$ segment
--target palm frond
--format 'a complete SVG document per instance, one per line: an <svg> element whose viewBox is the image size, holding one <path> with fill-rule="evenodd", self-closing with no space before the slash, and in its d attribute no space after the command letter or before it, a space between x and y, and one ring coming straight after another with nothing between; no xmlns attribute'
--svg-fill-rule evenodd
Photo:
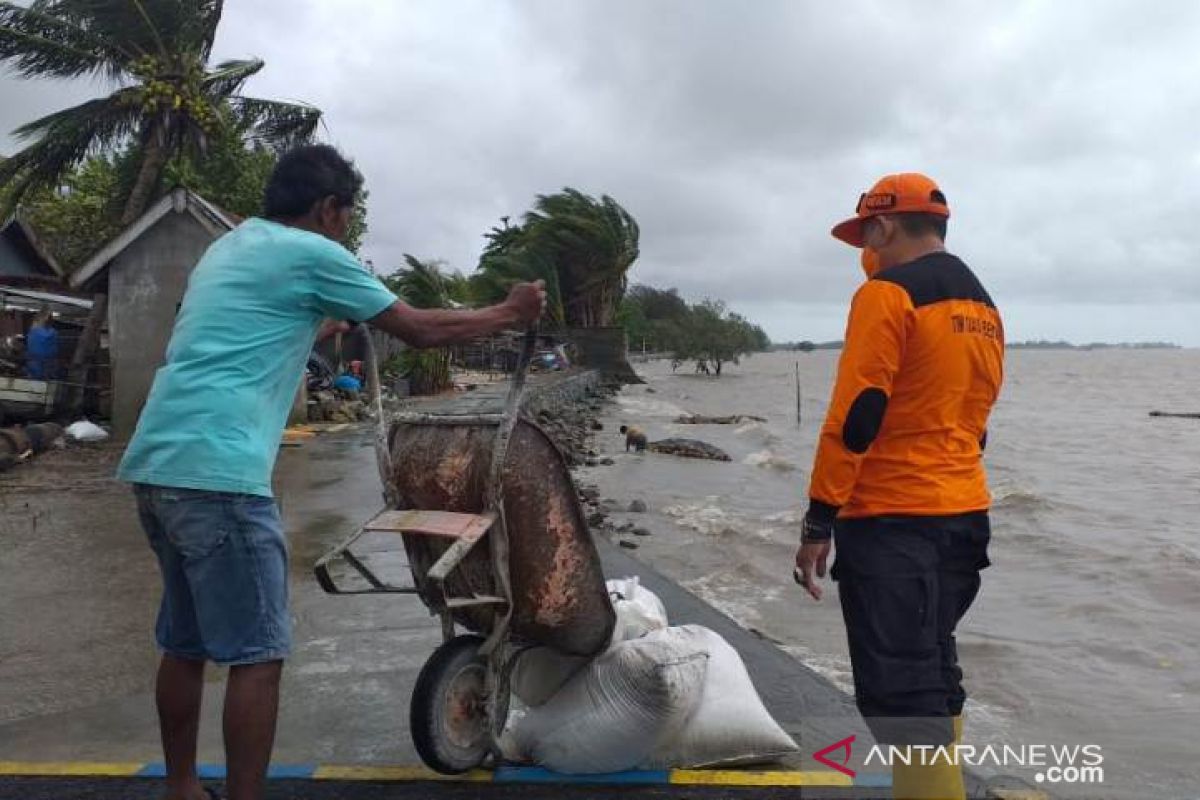
<svg viewBox="0 0 1200 800"><path fill-rule="evenodd" d="M11 204L19 203L31 190L57 188L67 173L90 154L124 141L138 130L140 122L140 106L129 99L137 94L135 89L122 89L108 97L89 101L74 107L57 112L27 124L17 130L17 135L24 139L38 139L0 164L0 186Z"/></svg>
<svg viewBox="0 0 1200 800"><path fill-rule="evenodd" d="M59 17L47 11L45 3L36 3L28 9L9 2L0 2L0 61L10 61L20 76L28 78L42 77L73 78L88 74L104 74L111 78L118 76L130 55L112 42L70 19Z"/></svg>
<svg viewBox="0 0 1200 800"><path fill-rule="evenodd" d="M405 263L409 266L398 273L394 282L402 298L410 305L417 308L446 308L450 306L450 299L445 279L437 262L424 262L409 254L404 254Z"/></svg>
<svg viewBox="0 0 1200 800"><path fill-rule="evenodd" d="M35 0L30 9L72 24L86 31L91 35L118 47L128 61L147 55L165 57L171 54L166 51L166 42L161 32L171 30L171 17L178 13L177 7L184 4L173 0Z"/></svg>
<svg viewBox="0 0 1200 800"><path fill-rule="evenodd" d="M513 285L522 282L545 281L547 296L546 318L553 324L560 325L566 322L565 303L559 273L553 260L545 253L536 248L519 244L502 251L483 255L478 269L471 278L472 292L476 299L486 302L498 302L504 299Z"/></svg>
<svg viewBox="0 0 1200 800"><path fill-rule="evenodd" d="M193 54L203 64L210 55L223 10L223 0L188 0L184 3L173 0L142 0L150 17L159 31L169 52Z"/></svg>
<svg viewBox="0 0 1200 800"><path fill-rule="evenodd" d="M321 119L321 111L314 106L236 96L227 98L236 123L250 131L250 139L272 148L282 150L311 140Z"/></svg>
<svg viewBox="0 0 1200 800"><path fill-rule="evenodd" d="M263 68L264 62L259 59L225 61L218 65L204 77L201 84L206 94L224 99L238 94L247 80Z"/></svg>

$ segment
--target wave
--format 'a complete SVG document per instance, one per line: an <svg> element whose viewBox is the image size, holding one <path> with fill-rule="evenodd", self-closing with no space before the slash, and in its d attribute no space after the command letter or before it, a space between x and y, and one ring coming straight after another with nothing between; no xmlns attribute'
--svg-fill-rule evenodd
<svg viewBox="0 0 1200 800"><path fill-rule="evenodd" d="M649 397L630 396L622 394L617 397L616 401L623 415L638 418L650 417L655 418L675 418L688 413L684 408L668 401Z"/></svg>
<svg viewBox="0 0 1200 800"><path fill-rule="evenodd" d="M1004 493L997 492L993 499L992 509L996 510L1026 512L1040 512L1052 510L1055 506L1052 501L1033 492L1015 490Z"/></svg>
<svg viewBox="0 0 1200 800"><path fill-rule="evenodd" d="M750 422L737 427L733 432L738 436L751 438L759 442L763 447L770 448L778 445L782 441L780 437L769 429L767 425L759 422Z"/></svg>
<svg viewBox="0 0 1200 800"><path fill-rule="evenodd" d="M793 462L767 449L749 455L741 462L746 465L767 468L779 471L789 472L797 469L797 465Z"/></svg>
<svg viewBox="0 0 1200 800"><path fill-rule="evenodd" d="M730 514L716 504L717 497L707 497L702 502L689 504L685 503L669 506L663 509L663 514L673 518L678 525L710 536L728 536L737 535L744 526L739 519Z"/></svg>
<svg viewBox="0 0 1200 800"><path fill-rule="evenodd" d="M1156 563L1177 567L1196 568L1200 567L1200 550L1177 542L1165 544L1159 547L1151 560Z"/></svg>
<svg viewBox="0 0 1200 800"><path fill-rule="evenodd" d="M801 524L803 520L806 510L803 506L796 506L786 510L767 515L761 518L763 522L785 525L789 526Z"/></svg>
<svg viewBox="0 0 1200 800"><path fill-rule="evenodd" d="M685 588L732 618L743 627L749 628L761 623L764 609L779 601L784 592L791 587L778 582L764 581L764 575L748 563L742 562L738 566L717 571L684 583Z"/></svg>

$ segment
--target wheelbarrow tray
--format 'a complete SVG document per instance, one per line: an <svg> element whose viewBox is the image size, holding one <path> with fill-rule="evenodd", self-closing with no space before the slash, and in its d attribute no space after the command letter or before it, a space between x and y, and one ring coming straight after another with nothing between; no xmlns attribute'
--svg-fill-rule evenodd
<svg viewBox="0 0 1200 800"><path fill-rule="evenodd" d="M521 417L513 430L501 476L512 606L507 636L514 642L545 645L565 653L586 656L600 653L609 644L616 618L608 596L600 560L564 456L547 434L536 423ZM397 421L390 429L387 442L392 466L389 489L396 507L478 514L486 512L486 487L496 424L485 417L430 416ZM430 608L438 608L440 591L452 597L483 597L503 594L497 583L497 554L485 538L472 548L437 588L428 578L431 567L455 542L451 538L405 534L403 539L416 590ZM487 636L506 609L495 604L475 604L450 609L456 624Z"/></svg>

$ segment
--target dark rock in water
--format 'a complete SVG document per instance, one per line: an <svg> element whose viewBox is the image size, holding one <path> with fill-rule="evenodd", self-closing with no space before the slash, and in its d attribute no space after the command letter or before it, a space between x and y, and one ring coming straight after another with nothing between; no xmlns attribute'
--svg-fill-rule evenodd
<svg viewBox="0 0 1200 800"><path fill-rule="evenodd" d="M585 487L579 490L579 496L585 501L594 503L599 501L599 491L594 487Z"/></svg>
<svg viewBox="0 0 1200 800"><path fill-rule="evenodd" d="M631 502L628 508L628 511L634 513L644 513L649 509L644 500L636 499Z"/></svg>
<svg viewBox="0 0 1200 800"><path fill-rule="evenodd" d="M710 444L696 440L679 438L672 438L649 443L648 449L653 452L683 457L721 461L727 462L731 461L730 456L720 449Z"/></svg>
<svg viewBox="0 0 1200 800"><path fill-rule="evenodd" d="M735 414L726 416L685 415L678 417L675 421L676 424L739 424L745 421L766 422L768 421L764 418L752 415Z"/></svg>
<svg viewBox="0 0 1200 800"><path fill-rule="evenodd" d="M604 430L604 424L598 421L592 421L591 426L591 430L596 431L600 431Z"/></svg>
<svg viewBox="0 0 1200 800"><path fill-rule="evenodd" d="M636 550L639 546L637 543L629 540L619 540L619 546L626 549Z"/></svg>
<svg viewBox="0 0 1200 800"><path fill-rule="evenodd" d="M586 462L586 466L591 467L595 467L599 465L599 462L593 458L589 458Z"/></svg>
<svg viewBox="0 0 1200 800"><path fill-rule="evenodd" d="M636 527L632 529L634 535L643 537L652 535L649 529L642 527Z"/></svg>
<svg viewBox="0 0 1200 800"><path fill-rule="evenodd" d="M600 465L605 466L611 466L615 464L615 461L611 458L606 457L599 461Z"/></svg>
<svg viewBox="0 0 1200 800"><path fill-rule="evenodd" d="M656 390L652 387L647 387L646 389L646 393L649 394L655 394Z"/></svg>
<svg viewBox="0 0 1200 800"><path fill-rule="evenodd" d="M591 527L598 527L604 524L606 518L604 514L597 512L588 516L586 520L587 524Z"/></svg>
<svg viewBox="0 0 1200 800"><path fill-rule="evenodd" d="M616 529L619 532L632 532L635 526L631 523L627 522L619 525Z"/></svg>
<svg viewBox="0 0 1200 800"><path fill-rule="evenodd" d="M595 450L589 450L588 449L587 454L590 457L595 458L599 455L598 454Z"/></svg>

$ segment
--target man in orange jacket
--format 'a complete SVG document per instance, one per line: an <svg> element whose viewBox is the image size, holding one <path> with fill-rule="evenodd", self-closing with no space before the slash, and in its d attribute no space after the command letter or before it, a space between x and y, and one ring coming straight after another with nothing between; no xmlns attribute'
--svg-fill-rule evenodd
<svg viewBox="0 0 1200 800"><path fill-rule="evenodd" d="M945 196L928 176L911 173L885 176L859 200L855 216L833 228L833 236L861 250L868 279L854 296L831 404L819 439L795 575L813 598L819 600L832 540L837 544L833 570L846 626L858 707L880 744L948 745L961 735L961 713L965 698L955 644L954 630L980 590L980 571L988 565L990 495L982 462L988 417L1002 384L1004 350L1003 327L994 303L972 271L944 247L949 210ZM893 791L896 798L963 798L962 770L948 763L921 763L916 748L912 767L893 764Z"/></svg>

